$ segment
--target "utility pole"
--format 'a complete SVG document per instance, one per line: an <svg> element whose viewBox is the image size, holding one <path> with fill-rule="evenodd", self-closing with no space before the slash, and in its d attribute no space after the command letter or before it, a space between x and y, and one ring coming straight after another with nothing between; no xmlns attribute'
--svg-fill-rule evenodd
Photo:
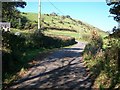
<svg viewBox="0 0 120 90"><path fill-rule="evenodd" d="M40 26L41 22L40 24L41 20L41 0L38 0L38 29L40 32L41 24Z"/></svg>

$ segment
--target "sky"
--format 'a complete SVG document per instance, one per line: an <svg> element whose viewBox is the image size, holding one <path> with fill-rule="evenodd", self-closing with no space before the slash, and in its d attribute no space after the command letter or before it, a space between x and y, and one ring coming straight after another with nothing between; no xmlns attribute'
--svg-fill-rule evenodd
<svg viewBox="0 0 120 90"><path fill-rule="evenodd" d="M106 2L102 0L101 1L99 0L95 1L97 0L89 0L89 3L87 0L81 1L75 0L74 2L73 0L69 2L68 1L68 0L66 1L68 2L63 2L58 0L57 2L54 2L50 0L46 1L48 2L41 2L41 10L42 14L47 13L49 14L53 12L57 13L59 15L70 15L72 18L77 19L92 25L101 29L102 30L107 31L111 31L114 26L117 26L117 22L113 20L113 17L107 17L111 14L109 12L110 6L107 6ZM29 1L25 1L27 2L27 6L24 9L18 8L21 12L32 12L37 13L38 11L38 3L37 1L33 1L31 0L31 2ZM52 3L52 4L50 3L51 1Z"/></svg>

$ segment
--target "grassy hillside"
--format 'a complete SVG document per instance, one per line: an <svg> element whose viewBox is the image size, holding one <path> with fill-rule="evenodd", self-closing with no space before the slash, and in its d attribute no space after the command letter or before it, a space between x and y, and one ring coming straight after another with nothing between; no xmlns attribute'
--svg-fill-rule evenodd
<svg viewBox="0 0 120 90"><path fill-rule="evenodd" d="M99 34L104 37L104 36L108 35L105 32L93 26L86 23L81 22L83 21L77 20L76 20L72 18L69 16L60 16L54 13L52 14L42 14L41 17L41 26L44 30L42 31L46 34L62 35L74 37L77 39L89 38L90 34L91 36L91 31L94 30L98 31ZM36 22L37 25L37 13L22 13L22 15L26 17L32 22Z"/></svg>

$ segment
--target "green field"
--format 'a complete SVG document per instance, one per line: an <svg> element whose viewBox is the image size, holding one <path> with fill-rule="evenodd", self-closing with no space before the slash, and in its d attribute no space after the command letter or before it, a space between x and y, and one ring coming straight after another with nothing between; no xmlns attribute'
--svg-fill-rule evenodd
<svg viewBox="0 0 120 90"><path fill-rule="evenodd" d="M91 37L91 32L94 30L98 32L98 34L99 34L103 37L104 37L108 34L107 33L93 26L83 22L82 21L71 18L71 17L69 18L65 16L54 15L50 14L42 14L41 17L41 27L46 27L49 29L45 29L43 30L44 34L49 35L47 34L54 35L61 35L73 37L78 40L85 40L89 39L90 35ZM21 15L26 17L26 18L32 22L36 22L37 25L37 13L21 13ZM28 31L26 30L21 32L26 33L28 33L32 31ZM61 31L58 29L62 28L63 30ZM51 27L54 28L56 29L50 29ZM74 29L74 33L73 31Z"/></svg>

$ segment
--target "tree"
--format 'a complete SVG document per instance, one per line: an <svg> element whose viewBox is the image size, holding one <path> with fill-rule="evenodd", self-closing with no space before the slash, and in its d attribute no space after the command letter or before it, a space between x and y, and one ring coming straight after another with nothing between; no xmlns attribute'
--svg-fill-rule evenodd
<svg viewBox="0 0 120 90"><path fill-rule="evenodd" d="M17 27L18 25L18 20L21 16L20 13L20 11L18 11L17 7L25 8L24 7L26 6L26 2L25 2L21 0L17 0L16 2L12 2L13 1L11 0L11 2L6 2L2 2L2 22L11 22L11 26L13 27Z"/></svg>
<svg viewBox="0 0 120 90"><path fill-rule="evenodd" d="M115 49L117 53L116 56L117 54L117 64L119 72L120 70L120 41L119 43L120 39L120 28L118 28L114 27L113 30L113 34L110 34L110 37L113 37L117 39L115 40L114 40L114 44L112 44L111 43L113 50L115 47ZM107 5L111 6L112 4L112 6L109 11L111 13L109 14L114 14L115 16L114 15L114 20L118 22L119 24L120 22L120 0L106 0L107 4ZM115 43L116 41L117 43L115 45ZM110 42L112 43L112 41ZM117 48L117 49L116 50L116 48Z"/></svg>
<svg viewBox="0 0 120 90"><path fill-rule="evenodd" d="M114 14L115 15L114 18L115 21L120 21L120 0L106 0L107 4L107 5L111 6L112 4L112 6L109 11L111 13L109 14Z"/></svg>
<svg viewBox="0 0 120 90"><path fill-rule="evenodd" d="M112 6L109 11L111 15L112 14L116 16L113 17L115 18L113 19L119 23L120 23L120 0L106 0L107 4L107 5ZM120 37L120 28L113 28L113 35L119 37Z"/></svg>

